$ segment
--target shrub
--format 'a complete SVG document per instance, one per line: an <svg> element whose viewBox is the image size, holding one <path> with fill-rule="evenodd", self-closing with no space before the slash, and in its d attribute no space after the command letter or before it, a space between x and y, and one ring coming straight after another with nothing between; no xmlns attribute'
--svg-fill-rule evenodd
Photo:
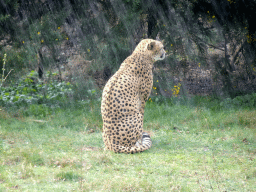
<svg viewBox="0 0 256 192"><path fill-rule="evenodd" d="M50 80L45 82L41 81L36 78L36 72L32 70L29 75L24 78L20 79L18 82L7 87L1 87L0 100L0 105L5 106L13 106L11 105L20 106L25 106L33 104L51 104L60 105L60 103L65 101L73 94L72 85L68 82L60 82L56 80Z"/></svg>
<svg viewBox="0 0 256 192"><path fill-rule="evenodd" d="M229 98L225 99L224 101L220 103L220 106L228 108L233 107L237 107L252 108L256 107L256 93L254 93L250 95L238 96L233 99Z"/></svg>

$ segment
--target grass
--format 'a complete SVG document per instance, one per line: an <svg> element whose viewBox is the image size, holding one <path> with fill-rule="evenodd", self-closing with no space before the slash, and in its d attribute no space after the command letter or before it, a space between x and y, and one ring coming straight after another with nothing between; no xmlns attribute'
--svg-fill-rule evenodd
<svg viewBox="0 0 256 192"><path fill-rule="evenodd" d="M153 142L152 148L142 153L130 155L124 154L116 154L110 151L103 151L104 146L101 134L102 123L100 113L100 104L97 102L92 104L73 106L56 110L38 112L34 114L23 110L7 110L3 108L0 111L0 191L141 191L256 191L256 109L216 109L205 106L184 104L163 104L147 103L144 124L144 128L150 132Z"/></svg>

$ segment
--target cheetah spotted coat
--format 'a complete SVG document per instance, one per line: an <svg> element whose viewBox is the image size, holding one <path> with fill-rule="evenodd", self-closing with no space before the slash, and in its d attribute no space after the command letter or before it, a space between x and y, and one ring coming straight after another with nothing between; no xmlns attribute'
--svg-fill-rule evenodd
<svg viewBox="0 0 256 192"><path fill-rule="evenodd" d="M152 143L149 135L143 131L143 121L145 104L150 94L153 83L153 76L152 72L153 64L156 60L161 60L166 56L161 42L150 39L145 39L139 43L132 54L124 60L119 69L108 81L104 88L102 97L101 110L103 121L103 139L106 149L116 152L127 153L132 153L141 152L150 148Z"/></svg>

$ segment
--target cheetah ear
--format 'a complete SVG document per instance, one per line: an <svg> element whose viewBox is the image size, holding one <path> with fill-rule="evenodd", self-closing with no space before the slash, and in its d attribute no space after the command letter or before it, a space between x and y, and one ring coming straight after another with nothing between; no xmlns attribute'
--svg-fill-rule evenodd
<svg viewBox="0 0 256 192"><path fill-rule="evenodd" d="M149 50L153 50L156 44L155 42L150 42L152 43L148 44L147 49Z"/></svg>

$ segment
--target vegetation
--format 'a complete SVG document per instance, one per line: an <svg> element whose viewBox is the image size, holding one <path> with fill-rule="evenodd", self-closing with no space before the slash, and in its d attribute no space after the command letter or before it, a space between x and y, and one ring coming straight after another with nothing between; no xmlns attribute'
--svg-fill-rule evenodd
<svg viewBox="0 0 256 192"><path fill-rule="evenodd" d="M154 191L158 190L165 191L204 191L208 190L233 191L255 191L256 187L256 147L255 136L256 112L255 108L246 105L242 108L232 104L223 106L219 101L204 97L197 97L190 101L178 99L164 103L148 102L146 106L144 126L146 130L150 132L153 142L152 148L145 152L133 155L119 154L104 150L101 132L102 123L100 113L100 103L94 101L52 110L50 106L42 108L36 113L29 107L26 112L1 108L0 113L0 166L0 191L13 191L17 190L24 191L97 191L101 190L114 191ZM223 102L231 103L229 99ZM23 115L30 112L30 116Z"/></svg>
<svg viewBox="0 0 256 192"><path fill-rule="evenodd" d="M65 79L63 70L73 54L80 54L84 60L91 62L84 74L84 78L92 79L94 89L103 88L95 79L101 78L104 82L118 69L120 64L131 52L142 38L159 38L164 41L169 57L163 62L165 73L161 74L162 78L166 78L172 86L162 88L172 92L173 86L181 83L184 90L190 68L198 67L204 70L211 70L211 76L212 82L207 84L214 90L210 94L220 95L224 94L233 98L240 95L255 93L256 76L255 55L255 33L254 18L256 17L254 9L255 1L225 0L214 0L210 1L202 0L170 0L154 0L150 1L140 0L123 0L119 1L101 0L69 0L47 1L17 1L3 0L0 4L0 34L0 71L2 75L3 57L7 52L7 60L6 71L14 70L6 81L18 80L21 75L37 68L39 77L43 78L48 70L53 71L58 70L61 80ZM81 90L92 89L87 83ZM178 78L178 82L171 78L168 73ZM71 83L78 84L80 80L74 79Z"/></svg>
<svg viewBox="0 0 256 192"><path fill-rule="evenodd" d="M0 87L1 92L0 97L0 105L5 106L27 106L33 104L55 104L59 103L60 104L67 101L67 96L73 94L72 85L68 82L58 82L57 80L53 79L46 83L36 79L37 74L35 71L31 71L31 73L24 78L23 78L18 81L13 85L8 87ZM48 75L52 75L53 77L57 74L52 74L48 73Z"/></svg>

